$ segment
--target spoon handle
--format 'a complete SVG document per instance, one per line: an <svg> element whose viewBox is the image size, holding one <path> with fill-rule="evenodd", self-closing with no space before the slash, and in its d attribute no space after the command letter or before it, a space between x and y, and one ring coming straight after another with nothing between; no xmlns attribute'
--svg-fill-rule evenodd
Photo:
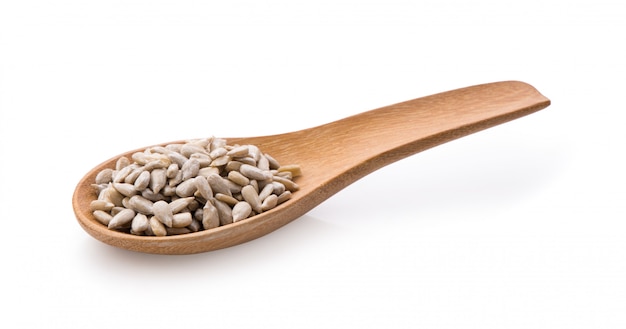
<svg viewBox="0 0 626 329"><path fill-rule="evenodd" d="M445 92L404 102L365 112L317 127L304 130L294 134L293 138L300 138L303 144L313 140L335 141L324 147L323 156L313 151L303 155L307 157L316 156L320 166L326 166L330 168L343 167L344 174L337 176L337 171L329 172L329 177L315 177L319 182L339 178L334 188L342 188L379 168L424 150L447 142L518 118L547 107L551 102L529 84L516 81L506 81L473 86Z"/></svg>

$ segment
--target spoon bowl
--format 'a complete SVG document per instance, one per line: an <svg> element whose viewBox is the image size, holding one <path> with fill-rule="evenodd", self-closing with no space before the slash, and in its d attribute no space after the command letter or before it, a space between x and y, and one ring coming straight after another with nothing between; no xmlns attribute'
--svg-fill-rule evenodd
<svg viewBox="0 0 626 329"><path fill-rule="evenodd" d="M517 81L506 81L473 86L423 97L365 112L323 125L293 132L269 136L234 138L225 138L229 144L253 144L282 163L299 164L304 174L294 179L301 188L293 194L291 199L271 210L238 222L213 229L191 233L164 237L140 236L110 230L95 219L90 209L90 203L98 197L92 185L98 172L106 168L114 168L116 160L123 155L129 156L138 150L130 151L105 161L86 174L79 182L74 192L72 202L76 218L84 230L96 239L113 246L140 252L160 254L191 254L226 248L258 238L276 230L301 216L347 186L370 173L389 164L435 146L518 118L547 107L551 102L530 85Z"/></svg>

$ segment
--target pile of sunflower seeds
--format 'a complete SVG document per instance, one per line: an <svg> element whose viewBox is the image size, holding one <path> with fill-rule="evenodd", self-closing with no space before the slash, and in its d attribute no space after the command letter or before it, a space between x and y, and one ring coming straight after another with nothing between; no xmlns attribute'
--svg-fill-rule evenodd
<svg viewBox="0 0 626 329"><path fill-rule="evenodd" d="M292 179L302 174L299 165L281 166L276 160L253 145L228 145L226 140L212 137L185 141L184 143L150 147L141 152L133 153L131 158L121 157L117 160L115 169L105 169L98 173L93 185L98 195L97 199L91 202L91 209L96 220L111 229L138 235L167 236L207 230L242 220L271 209L291 198L292 193L300 189Z"/></svg>

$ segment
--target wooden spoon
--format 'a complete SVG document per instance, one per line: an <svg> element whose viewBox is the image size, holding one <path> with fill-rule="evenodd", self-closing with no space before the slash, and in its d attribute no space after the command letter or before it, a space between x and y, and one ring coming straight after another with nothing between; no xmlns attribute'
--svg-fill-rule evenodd
<svg viewBox="0 0 626 329"><path fill-rule="evenodd" d="M298 218L353 182L386 165L432 147L526 115L547 107L551 102L531 86L523 82L507 81L474 86L432 95L366 112L313 128L271 136L236 138L226 138L229 144L254 144L284 164L300 164L304 174L295 180L301 189L293 193L292 199L269 211L235 223L200 232L164 237L139 236L110 230L95 220L90 210L90 202L97 198L92 185L98 172L105 168L113 168L119 155L97 166L81 179L73 195L73 207L79 223L93 237L110 245L134 251L162 254L189 254L210 251L240 244L265 235ZM129 156L137 150L121 154Z"/></svg>

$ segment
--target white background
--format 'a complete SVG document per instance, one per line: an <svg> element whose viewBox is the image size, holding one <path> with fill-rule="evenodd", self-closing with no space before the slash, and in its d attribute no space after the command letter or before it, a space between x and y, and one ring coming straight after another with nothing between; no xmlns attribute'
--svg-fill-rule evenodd
<svg viewBox="0 0 626 329"><path fill-rule="evenodd" d="M0 252L2 266L0 284L0 328L14 328L358 328L625 328L626 322L626 182L624 148L626 54L624 40L626 11L618 1L448 1L268 1L3 1L0 5ZM136 253L110 247L90 237L76 224L70 200L78 180L97 164L123 151L167 141L209 136L250 136L284 132L313 126L379 107L447 90L501 80L520 80L530 83L552 100L552 105L543 111L407 158L358 181L291 224L263 238L233 248L190 256L162 256Z"/></svg>

